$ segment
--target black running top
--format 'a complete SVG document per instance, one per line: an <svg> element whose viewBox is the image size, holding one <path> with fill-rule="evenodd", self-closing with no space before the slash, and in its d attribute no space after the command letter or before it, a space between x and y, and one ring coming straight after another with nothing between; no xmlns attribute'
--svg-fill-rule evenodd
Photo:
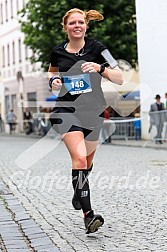
<svg viewBox="0 0 167 252"><path fill-rule="evenodd" d="M52 67L58 67L61 77L62 75L62 80L63 84L60 92L57 101L61 101L61 107L63 101L74 101L78 100L77 106L87 109L91 108L92 109L96 109L101 107L101 106L106 104L101 87L101 75L97 73L87 73L90 79L92 91L79 94L71 94L67 89L64 84L64 76L75 76L83 74L81 67L81 64L85 62L94 62L100 64L105 63L105 60L101 54L106 48L102 43L96 40L85 37L85 44L78 54L74 53L70 53L66 51L66 47L67 41L65 41L59 45L55 46L51 52L50 61Z"/></svg>

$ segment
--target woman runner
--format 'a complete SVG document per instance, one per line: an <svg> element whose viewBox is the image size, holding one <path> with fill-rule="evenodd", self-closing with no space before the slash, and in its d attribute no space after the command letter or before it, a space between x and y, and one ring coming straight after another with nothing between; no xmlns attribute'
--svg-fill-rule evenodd
<svg viewBox="0 0 167 252"><path fill-rule="evenodd" d="M60 91L51 115L51 122L54 129L61 134L64 142L69 152L72 163L72 182L74 190L74 195L72 201L73 206L77 210L82 209L84 216L84 221L86 230L86 234L96 232L99 227L103 225L104 221L103 217L99 214L95 214L91 206L88 176L92 169L93 165L93 160L97 145L100 131L103 125L103 112L106 104L101 87L101 80L102 76L115 83L119 84L123 84L122 73L113 58L113 65L104 58L105 52L109 53L105 45L99 41L87 37L86 33L88 26L89 20L103 20L103 16L98 11L90 10L86 12L76 8L67 11L62 20L63 29L67 35L67 40L53 48L50 59L50 63L48 71L49 84L53 92Z"/></svg>

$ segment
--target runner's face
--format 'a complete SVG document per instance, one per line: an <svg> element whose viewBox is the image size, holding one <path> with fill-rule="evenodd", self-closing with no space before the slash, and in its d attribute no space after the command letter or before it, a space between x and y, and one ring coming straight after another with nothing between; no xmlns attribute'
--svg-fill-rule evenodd
<svg viewBox="0 0 167 252"><path fill-rule="evenodd" d="M73 39L74 38L79 39L84 37L85 35L86 30L87 26L84 18L82 14L78 13L75 13L71 14L68 18L67 23L65 27L65 31L67 32L69 39Z"/></svg>

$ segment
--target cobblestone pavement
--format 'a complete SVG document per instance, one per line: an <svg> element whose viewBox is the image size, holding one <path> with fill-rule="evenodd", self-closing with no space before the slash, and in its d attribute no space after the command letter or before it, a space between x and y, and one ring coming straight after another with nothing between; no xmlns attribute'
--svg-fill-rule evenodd
<svg viewBox="0 0 167 252"><path fill-rule="evenodd" d="M19 201L18 198L13 195L5 184L0 180L0 214L1 212L0 219L0 241L1 251L16 252L30 252L39 251L43 252L50 251L58 252L59 251L55 246L51 240L34 220L30 216L26 211L23 206Z"/></svg>
<svg viewBox="0 0 167 252"><path fill-rule="evenodd" d="M52 252L56 251L65 252L104 252L136 252L140 251L145 252L160 252L167 251L167 213L166 209L167 201L167 159L166 150L148 148L116 146L114 145L101 145L97 151L94 162L94 168L90 176L90 181L92 201L92 205L95 211L103 215L105 222L104 226L96 233L87 235L85 233L82 212L73 210L71 203L73 192L71 184L71 165L69 155L62 141L56 148L56 139L37 139L11 136L13 137L0 137L0 176L4 183L0 182L0 206L1 210L0 221L0 237L1 251L19 251L16 246L11 246L20 242L20 251L47 251ZM40 158L39 161L33 164L33 160ZM43 156L39 157L43 152ZM27 164L31 164L30 168Z"/></svg>

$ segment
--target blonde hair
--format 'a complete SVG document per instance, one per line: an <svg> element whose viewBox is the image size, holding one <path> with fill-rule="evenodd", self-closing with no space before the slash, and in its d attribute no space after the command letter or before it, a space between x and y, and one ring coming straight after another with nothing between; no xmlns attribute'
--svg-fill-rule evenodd
<svg viewBox="0 0 167 252"><path fill-rule="evenodd" d="M67 23L67 21L70 15L74 13L79 13L83 15L86 22L88 24L90 20L92 20L99 21L104 19L103 15L99 12L95 10L83 11L77 8L73 8L66 12L67 13L63 16L62 21L63 28L65 28L65 27Z"/></svg>

